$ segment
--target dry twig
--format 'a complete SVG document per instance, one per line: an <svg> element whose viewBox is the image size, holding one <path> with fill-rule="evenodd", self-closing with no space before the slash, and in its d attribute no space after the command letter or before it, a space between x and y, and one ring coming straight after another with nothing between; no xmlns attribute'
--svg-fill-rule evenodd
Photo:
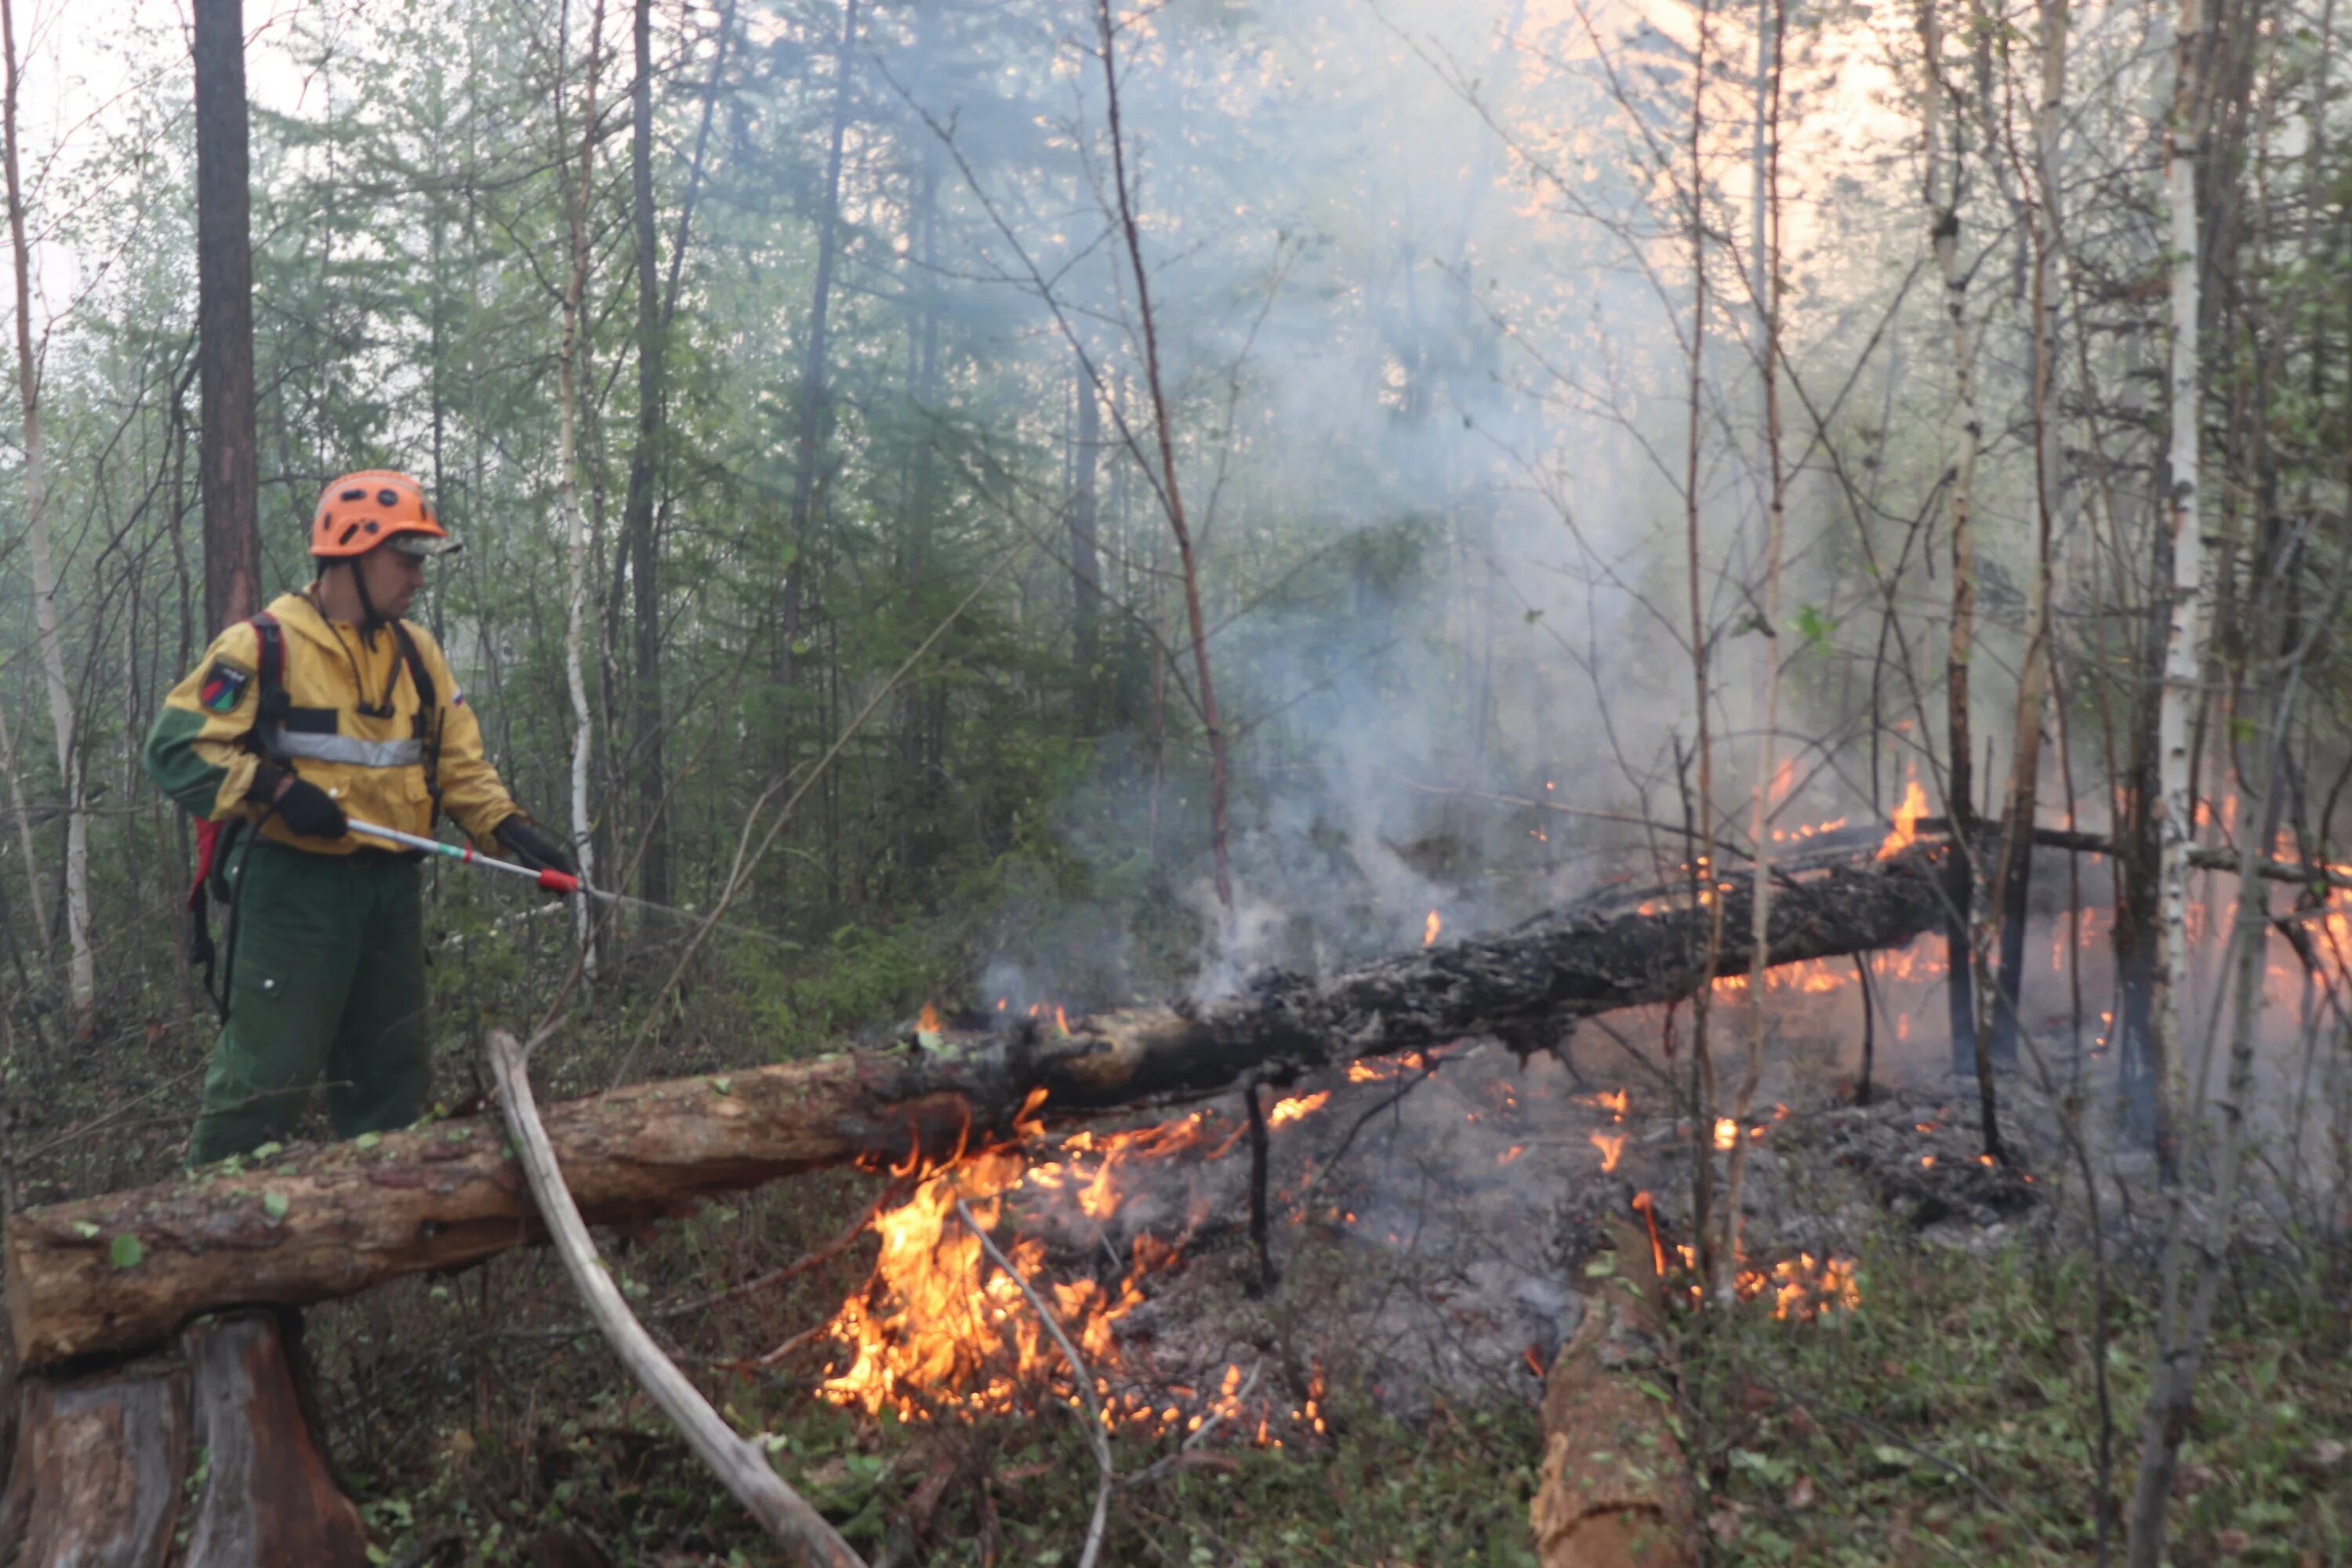
<svg viewBox="0 0 2352 1568"><path fill-rule="evenodd" d="M1095 1568L1106 1530L1109 1498L1117 1479L1092 1373L1054 1314L976 1218L964 1200L959 1196L954 1206L959 1219L969 1228L990 1260L1014 1283L1067 1359L1084 1407L1083 1419L1098 1469L1097 1491L1078 1568Z"/></svg>

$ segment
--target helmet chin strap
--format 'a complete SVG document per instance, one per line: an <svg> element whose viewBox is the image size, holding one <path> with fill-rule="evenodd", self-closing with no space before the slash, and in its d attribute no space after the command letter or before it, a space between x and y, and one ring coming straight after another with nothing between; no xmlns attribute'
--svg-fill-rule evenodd
<svg viewBox="0 0 2352 1568"><path fill-rule="evenodd" d="M359 557L345 562L362 613L360 629L368 645L373 647L376 630L385 623L368 591Z"/></svg>

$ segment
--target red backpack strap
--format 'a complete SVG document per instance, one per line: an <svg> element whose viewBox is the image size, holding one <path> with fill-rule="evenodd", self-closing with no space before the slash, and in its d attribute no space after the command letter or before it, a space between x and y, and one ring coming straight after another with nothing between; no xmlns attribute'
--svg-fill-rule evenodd
<svg viewBox="0 0 2352 1568"><path fill-rule="evenodd" d="M185 900L185 907L190 912L201 914L206 900L206 883L214 866L222 823L206 817L195 823L195 868L194 878Z"/></svg>

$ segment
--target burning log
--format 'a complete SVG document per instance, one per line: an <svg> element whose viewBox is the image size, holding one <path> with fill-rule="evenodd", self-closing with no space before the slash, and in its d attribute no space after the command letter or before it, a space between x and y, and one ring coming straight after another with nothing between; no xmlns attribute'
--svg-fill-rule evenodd
<svg viewBox="0 0 2352 1568"><path fill-rule="evenodd" d="M940 1159L1011 1134L1024 1114L1070 1114L1211 1095L1253 1077L1277 1083L1353 1058L1428 1048L1486 1032L1538 1045L1579 1016L1685 998L1702 982L1709 910L1663 900L1622 913L1557 912L1489 936L1429 945L1322 977L1269 971L1236 995L1200 1008L1137 1008L971 1036L913 1030L893 1047L629 1088L551 1107L546 1128L581 1208L593 1224L686 1213L706 1196L825 1166ZM467 1265L544 1235L494 1119L470 1119L304 1151L124 1192L24 1211L8 1225L10 1329L23 1366L155 1345L194 1314L241 1302L299 1304L348 1295L400 1276ZM1769 963L1780 965L1901 945L1940 921L1932 845L1884 858L1795 870L1773 900ZM1714 972L1736 976L1751 966L1745 883L1718 885L1725 918Z"/></svg>

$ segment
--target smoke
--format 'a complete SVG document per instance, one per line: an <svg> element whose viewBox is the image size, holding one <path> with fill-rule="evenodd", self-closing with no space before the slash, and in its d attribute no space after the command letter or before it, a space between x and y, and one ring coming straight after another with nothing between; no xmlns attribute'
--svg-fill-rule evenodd
<svg viewBox="0 0 2352 1568"><path fill-rule="evenodd" d="M1574 19L1525 7L1345 4L1170 7L1130 21L1118 37L1121 153L1145 257L1159 364L1180 440L1185 510L1200 548L1224 730L1234 745L1235 910L1219 909L1206 870L1205 786L1146 382L1140 301L1125 251L1102 69L1081 17L1025 58L960 46L952 18L933 13L877 58L939 157L959 268L997 282L958 294L965 329L1035 358L1082 348L1106 405L1108 588L1147 625L1166 662L1167 745L1155 747L1140 714L1065 812L1066 834L1108 881L1139 847L1173 868L1166 889L1192 933L1192 994L1215 995L1263 964L1320 968L1417 941L1431 910L1458 936L1658 866L1654 816L1674 824L1693 729L1678 470L1685 303L1672 292L1673 238L1652 213L1655 171ZM1757 487L1714 434L1704 484L1718 702L1742 699L1738 569ZM1060 964L1099 977L1106 943L1093 928L1119 900L1093 895L1063 954L1025 913L1008 935L1034 984ZM1718 796L1737 809L1749 735L1720 747ZM1674 60L1654 34L1639 46L1664 62L1649 89L1671 109Z"/></svg>

